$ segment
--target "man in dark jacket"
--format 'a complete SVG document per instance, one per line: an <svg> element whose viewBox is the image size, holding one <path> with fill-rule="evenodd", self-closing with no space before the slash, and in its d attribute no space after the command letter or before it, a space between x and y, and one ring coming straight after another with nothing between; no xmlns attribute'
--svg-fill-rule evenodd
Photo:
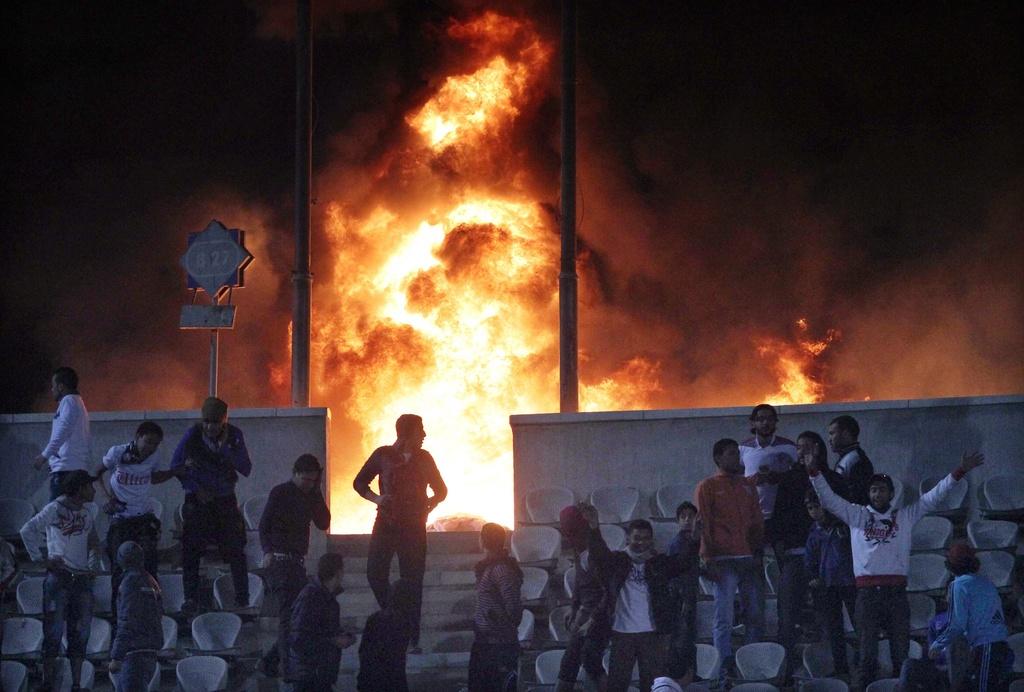
<svg viewBox="0 0 1024 692"><path fill-rule="evenodd" d="M834 468L846 481L848 488L848 495L843 497L854 504L866 505L870 504L868 493L874 471L872 463L860 445L859 440L860 427L856 419L848 415L841 415L831 421L828 428L828 435L831 449L838 457ZM832 486L831 480L828 485Z"/></svg>
<svg viewBox="0 0 1024 692"><path fill-rule="evenodd" d="M119 587L117 599L118 626L111 649L109 670L115 674L115 692L138 692L147 688L157 666L157 654L163 645L161 596L158 581L144 569L145 554L142 547L133 541L126 541L118 548L117 561L124 571Z"/></svg>
<svg viewBox="0 0 1024 692"><path fill-rule="evenodd" d="M317 575L311 578L293 603L289 634L289 659L286 667L288 680L294 683L293 692L325 692L332 689L340 668L341 651L354 643L355 639L352 635L342 630L340 620L340 607L336 598L342 591L344 568L342 555L335 553L325 553L318 562Z"/></svg>
<svg viewBox="0 0 1024 692"><path fill-rule="evenodd" d="M693 563L691 551L699 550L699 543L687 544L679 554L672 556L656 553L653 543L653 529L648 521L640 519L630 522L627 528L627 545L624 551L610 551L601 535L596 512L587 512L586 517L590 526L588 545L591 561L607 581L611 606L611 649L607 691L624 692L628 689L634 663L639 665L640 689L651 689L654 678L665 674L670 635L673 629L675 616L669 584L670 580L691 568Z"/></svg>
<svg viewBox="0 0 1024 692"><path fill-rule="evenodd" d="M192 615L198 611L200 559L208 544L215 543L230 566L237 607L248 607L249 596L247 567L244 552L246 538L244 524L235 493L238 474L248 476L251 471L251 462L241 430L227 423L228 408L226 403L215 397L208 397L202 407L202 422L192 426L179 443L172 457L171 470L180 472L179 479L186 493L182 510L183 523L182 538L182 565L185 599L181 612Z"/></svg>

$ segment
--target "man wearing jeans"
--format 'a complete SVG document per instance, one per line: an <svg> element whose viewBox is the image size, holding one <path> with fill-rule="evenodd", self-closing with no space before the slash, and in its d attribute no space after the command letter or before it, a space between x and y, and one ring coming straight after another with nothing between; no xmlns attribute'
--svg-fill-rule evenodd
<svg viewBox="0 0 1024 692"><path fill-rule="evenodd" d="M702 523L701 552L707 575L715 583L713 640L723 663L723 673L732 654L733 602L738 589L746 623L746 643L760 641L764 627L764 580L762 564L764 537L764 519L754 478L746 479L738 443L731 439L722 439L715 443L712 453L714 462L719 469L717 474L701 481L696 490L696 503Z"/></svg>

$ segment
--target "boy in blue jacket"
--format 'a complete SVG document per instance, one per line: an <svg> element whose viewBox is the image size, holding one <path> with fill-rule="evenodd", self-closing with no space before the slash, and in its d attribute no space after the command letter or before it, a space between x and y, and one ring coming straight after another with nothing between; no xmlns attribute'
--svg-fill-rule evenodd
<svg viewBox="0 0 1024 692"><path fill-rule="evenodd" d="M145 552L139 544L133 541L125 541L120 545L117 555L118 562L124 571L118 590L118 625L111 649L109 671L115 674L115 692L134 692L147 689L157 665L157 653L163 646L161 593L158 581L144 569Z"/></svg>

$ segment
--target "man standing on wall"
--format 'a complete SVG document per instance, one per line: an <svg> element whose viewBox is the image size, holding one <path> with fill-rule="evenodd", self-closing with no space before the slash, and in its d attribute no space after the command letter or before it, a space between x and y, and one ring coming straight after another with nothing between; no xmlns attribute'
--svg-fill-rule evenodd
<svg viewBox="0 0 1024 692"><path fill-rule="evenodd" d="M279 611L278 640L261 661L262 672L272 678L277 675L280 660L287 662L287 650L292 609L295 599L308 582L304 562L309 546L309 525L311 521L318 529L325 531L329 529L331 515L320 488L322 470L316 457L310 454L303 454L294 462L292 479L272 489L259 523L259 535L264 554L262 563L269 589L275 597Z"/></svg>
<svg viewBox="0 0 1024 692"><path fill-rule="evenodd" d="M367 579L379 605L385 608L390 586L389 575L392 558L397 552L401 579L414 583L416 593L413 628L410 651L419 654L420 617L426 554L426 517L447 496L447 489L433 458L422 446L426 435L421 416L403 413L396 421L397 440L394 444L380 447L373 452L355 477L353 487L359 495L377 505L377 516L372 530L367 566ZM379 494L371 491L369 483L378 477ZM433 496L427 497L426 490L429 485Z"/></svg>
<svg viewBox="0 0 1024 692"><path fill-rule="evenodd" d="M90 451L90 433L88 412L78 391L78 375L71 367L59 367L54 371L51 381L51 393L59 405L53 421L50 439L40 454L34 460L35 469L40 469L48 462L50 471L49 486L49 501L54 501L61 493L61 481L69 472L77 470L87 471Z"/></svg>
<svg viewBox="0 0 1024 692"><path fill-rule="evenodd" d="M183 506L182 561L185 601L181 611L193 616L199 608L199 566L201 557L208 544L215 543L230 566L237 607L247 607L249 599L248 576L244 548L246 539L244 523L235 494L235 487L239 473L248 477L252 466L241 429L227 423L228 405L217 397L209 397L203 403L201 421L190 428L177 446L171 461L171 471L186 470L178 477L186 493Z"/></svg>

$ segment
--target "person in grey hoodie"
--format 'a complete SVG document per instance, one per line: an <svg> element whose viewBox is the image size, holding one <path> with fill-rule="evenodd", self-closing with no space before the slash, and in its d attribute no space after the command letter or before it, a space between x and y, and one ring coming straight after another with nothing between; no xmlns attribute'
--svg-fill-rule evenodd
<svg viewBox="0 0 1024 692"><path fill-rule="evenodd" d="M133 541L126 541L119 547L117 559L124 572L119 588L117 605L118 620L115 638L112 645L109 669L115 676L115 692L136 692L147 689L157 665L157 653L163 646L161 593L158 581L144 569L145 554L141 546Z"/></svg>

